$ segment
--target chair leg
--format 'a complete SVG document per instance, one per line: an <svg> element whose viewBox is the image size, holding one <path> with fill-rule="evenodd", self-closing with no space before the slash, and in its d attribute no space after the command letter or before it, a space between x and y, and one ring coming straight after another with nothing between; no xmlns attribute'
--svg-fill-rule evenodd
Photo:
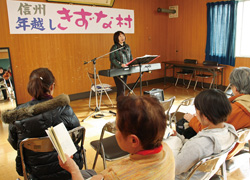
<svg viewBox="0 0 250 180"><path fill-rule="evenodd" d="M104 90L104 91L112 105L113 108L114 106L106 90Z"/></svg>
<svg viewBox="0 0 250 180"><path fill-rule="evenodd" d="M226 165L225 160L221 166L221 172L223 179L223 180L227 180L227 174L226 169Z"/></svg>
<svg viewBox="0 0 250 180"><path fill-rule="evenodd" d="M174 127L176 128L176 124L177 120L176 121L176 116L170 116L170 128L172 128L172 123L174 123Z"/></svg>
<svg viewBox="0 0 250 180"><path fill-rule="evenodd" d="M178 82L179 78L179 74L178 73L177 78L175 85L176 86Z"/></svg>
<svg viewBox="0 0 250 180"><path fill-rule="evenodd" d="M204 89L203 83L204 85L204 78L202 78L202 82L201 86L202 84L202 89Z"/></svg>
<svg viewBox="0 0 250 180"><path fill-rule="evenodd" d="M196 76L195 81L194 91L196 89L196 85L197 85L198 78Z"/></svg>
<svg viewBox="0 0 250 180"><path fill-rule="evenodd" d="M250 140L248 140L249 152L250 154Z"/></svg>
<svg viewBox="0 0 250 180"><path fill-rule="evenodd" d="M190 85L193 75L192 73L187 87L187 89L188 89Z"/></svg>
<svg viewBox="0 0 250 180"><path fill-rule="evenodd" d="M182 75L183 85L185 85L185 83L184 79L185 75Z"/></svg>
<svg viewBox="0 0 250 180"><path fill-rule="evenodd" d="M225 94L231 86L230 82L229 84L224 91Z"/></svg>
<svg viewBox="0 0 250 180"><path fill-rule="evenodd" d="M101 146L102 151L103 165L105 170L107 167L105 155L105 153L104 148L102 143Z"/></svg>
<svg viewBox="0 0 250 180"><path fill-rule="evenodd" d="M95 158L93 164L92 169L95 169L96 164L98 157L98 149L96 152Z"/></svg>
<svg viewBox="0 0 250 180"><path fill-rule="evenodd" d="M89 104L89 108L91 109L91 101L92 89L90 89Z"/></svg>
<svg viewBox="0 0 250 180"><path fill-rule="evenodd" d="M212 86L214 81L214 77L213 77L211 82L210 85L209 89L211 89Z"/></svg>
<svg viewBox="0 0 250 180"><path fill-rule="evenodd" d="M102 92L103 92L102 90L99 94L100 98L99 102L99 106L98 107L100 111L102 99Z"/></svg>
<svg viewBox="0 0 250 180"><path fill-rule="evenodd" d="M83 156L85 169L88 169L87 164L86 153L84 147L82 151Z"/></svg>
<svg viewBox="0 0 250 180"><path fill-rule="evenodd" d="M172 120L170 112L168 115L169 121L169 125L172 130Z"/></svg>

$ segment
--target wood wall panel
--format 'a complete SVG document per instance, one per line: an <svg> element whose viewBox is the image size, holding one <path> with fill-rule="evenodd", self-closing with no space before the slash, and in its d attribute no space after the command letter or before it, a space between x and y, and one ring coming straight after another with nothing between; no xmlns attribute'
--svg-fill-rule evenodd
<svg viewBox="0 0 250 180"><path fill-rule="evenodd" d="M92 71L93 67L91 63L87 65L83 65L84 61L89 61L94 58L102 55L108 52L113 44L113 34L48 34L44 35L40 34L30 35L13 35L9 34L9 28L6 1L0 1L0 12L4 12L0 17L0 23L3 27L0 31L1 36L0 47L9 47L11 55L18 104L23 103L31 99L27 92L26 87L28 81L28 77L31 71L39 67L48 67L53 73L57 80L56 84L55 95L63 93L70 94L74 94L89 91L90 85L87 75L87 71ZM150 1L152 0L116 0L114 4L113 8L130 9L134 9L135 17L135 34L127 34L127 42L130 46L134 57L141 56L148 54L160 54L161 56L158 62L165 60L167 55L166 51L166 47L163 39L166 39L167 18L166 14L161 14L156 12L157 8L166 6L166 1L158 0ZM110 65L108 56L98 60L96 67L98 70L109 69ZM149 76L144 76L143 79L155 79L163 76L163 71L154 72ZM104 83L107 82L114 85L113 79L109 78L101 77ZM134 82L137 76L132 74L128 81L129 83ZM48 2L45 0L29 0L39 2Z"/></svg>
<svg viewBox="0 0 250 180"><path fill-rule="evenodd" d="M13 35L9 34L9 28L6 1L0 1L0 13L1 11L0 22L1 26L0 31L1 36L0 43L0 47L9 47L11 56L18 103L23 103L27 101L31 98L26 91L26 86L28 82L28 77L31 71L39 67L47 67L52 70L57 80L56 85L55 96L62 93L73 94L89 91L90 85L87 75L87 71L92 71L93 67L91 63L83 66L83 62L100 56L108 52L113 44L113 34L77 34L17 35ZM127 42L131 48L133 57L142 56L146 54L158 54L162 56L156 62L171 60L175 60L182 61L186 58L195 58L200 62L204 61L205 55L206 33L206 4L209 0L125 0L115 0L113 8L130 9L134 9L135 19L135 34L126 34ZM168 19L168 14L162 13L157 13L157 7L166 8L173 5L179 5L179 18ZM99 60L96 66L98 70L109 69L110 65L108 56ZM143 80L149 80L163 77L163 69L159 71L153 71L152 74L143 76ZM237 58L236 62L236 66L250 66L249 58ZM114 84L112 78L101 77L103 82ZM128 79L128 83L132 83L137 79L137 75L133 75ZM225 79L226 80L233 67L227 67ZM45 0L31 0L29 1L48 2ZM172 76L171 69L167 75Z"/></svg>

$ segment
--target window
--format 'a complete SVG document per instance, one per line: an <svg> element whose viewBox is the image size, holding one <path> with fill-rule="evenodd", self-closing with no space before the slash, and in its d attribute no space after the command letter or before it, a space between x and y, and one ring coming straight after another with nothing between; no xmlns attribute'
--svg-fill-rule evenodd
<svg viewBox="0 0 250 180"><path fill-rule="evenodd" d="M217 2L207 3L207 32L206 53L205 60L218 62L220 64L224 64L234 66L235 64L235 47L236 31L237 13L237 9L238 1L223 1Z"/></svg>
<svg viewBox="0 0 250 180"><path fill-rule="evenodd" d="M249 22L250 14L250 10L249 12L250 6L250 1L244 1L238 3L237 16L237 20L236 39L236 45L235 56L238 57L250 57L250 20Z"/></svg>

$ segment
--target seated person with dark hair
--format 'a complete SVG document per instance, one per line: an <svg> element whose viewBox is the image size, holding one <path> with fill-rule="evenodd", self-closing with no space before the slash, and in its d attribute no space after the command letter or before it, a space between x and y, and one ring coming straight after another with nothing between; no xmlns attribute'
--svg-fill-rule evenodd
<svg viewBox="0 0 250 180"><path fill-rule="evenodd" d="M116 137L117 141L121 149L130 153L130 156L112 165L98 175L92 177L96 179L111 179L109 180L118 179L166 179L170 180L174 179L175 174L174 171L174 158L171 149L164 143L162 141L165 131L166 125L166 118L164 110L156 98L142 96L122 96L118 98L117 107L116 130L117 128ZM64 165L59 158L61 167L70 172L73 180L78 180L83 179L81 172L72 159L67 156L67 160Z"/></svg>
<svg viewBox="0 0 250 180"><path fill-rule="evenodd" d="M228 118L226 122L233 125L234 126L236 130L248 127L250 127L250 68L246 67L238 67L240 68L236 68L231 72L230 76L230 80L231 88L233 92L234 96L229 98L232 107L232 111ZM206 127L201 124L198 120L196 116L190 114L186 114L184 117L189 123L189 128L183 134L186 138L190 138L191 137ZM192 133L193 132L191 136L189 135L190 129Z"/></svg>
<svg viewBox="0 0 250 180"><path fill-rule="evenodd" d="M62 94L54 98L53 99L53 94L55 86L55 77L49 69L45 68L39 68L31 72L27 88L28 92L32 96L32 100L19 106L15 109L6 111L7 112L2 113L2 121L9 124L9 135L8 140L12 147L17 151L16 162L16 170L20 176L23 176L22 161L21 161L19 145L22 140L26 138L41 137L47 136L45 130L50 127L63 123L68 131L80 125L79 121L72 109L69 105L70 101L68 95ZM32 178L32 179L57 180L67 180L71 178L70 174L59 166L57 156L57 152L55 151L43 153L44 152L35 152L26 149L24 152L25 156L26 169ZM78 151L74 155L74 160L81 169L83 166L83 159L81 155L81 149L76 145Z"/></svg>
<svg viewBox="0 0 250 180"><path fill-rule="evenodd" d="M173 145L169 146L174 150L175 160L175 169L176 179L185 179L189 171L192 167L194 165L202 159L211 155L220 153L222 151L227 149L232 146L234 142L238 139L237 134L234 127L230 124L224 123L227 119L227 117L231 112L231 106L226 96L221 90L211 89L200 92L196 97L194 103L196 111L196 116L201 124L206 127L195 136L189 140L178 134L172 138L172 135L169 139L173 138L177 140ZM204 176L204 172L196 171L196 172L191 179L200 179ZM177 146L177 141L180 145L180 150L174 148ZM168 143L168 139L165 141Z"/></svg>

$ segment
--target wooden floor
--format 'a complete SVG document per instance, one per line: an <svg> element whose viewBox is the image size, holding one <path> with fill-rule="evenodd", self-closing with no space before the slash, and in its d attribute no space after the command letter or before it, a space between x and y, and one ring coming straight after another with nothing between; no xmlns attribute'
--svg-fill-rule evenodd
<svg viewBox="0 0 250 180"><path fill-rule="evenodd" d="M88 104L88 99L77 100L71 102L71 106L77 116L81 122L81 125L86 128L86 134L84 146L86 150L87 156L87 160L88 168L91 169L93 163L95 152L89 145L91 141L99 138L102 127L106 122L116 118L111 114L105 112L111 111L109 110L116 112L115 108L110 107L110 103L105 95L102 101L108 105L102 105L101 110L104 110L104 118L99 119L95 119L90 116L93 112L89 109ZM23 179L23 178L18 176L15 169L15 162L16 152L10 145L7 140L8 134L8 125L2 123L0 119L0 180L14 180L18 178ZM164 94L165 100L173 96L177 96L173 106L172 111L176 108L181 101L187 98L194 97L201 91L198 88L195 92L191 86L188 90L183 87L179 86L176 87L169 84L164 87L162 82L158 84L154 84L147 86L143 86L143 91L147 91L155 88L164 89ZM14 102L0 102L0 110L2 111L6 109L14 108ZM99 172L103 170L102 160L99 156L97 165L95 171ZM115 104L116 92L110 93L110 97ZM140 93L140 89L136 87L135 92L138 96ZM238 176L229 178L230 180L239 179ZM93 97L92 102L92 106L95 107L95 100ZM108 166L113 163L112 162L107 164Z"/></svg>

